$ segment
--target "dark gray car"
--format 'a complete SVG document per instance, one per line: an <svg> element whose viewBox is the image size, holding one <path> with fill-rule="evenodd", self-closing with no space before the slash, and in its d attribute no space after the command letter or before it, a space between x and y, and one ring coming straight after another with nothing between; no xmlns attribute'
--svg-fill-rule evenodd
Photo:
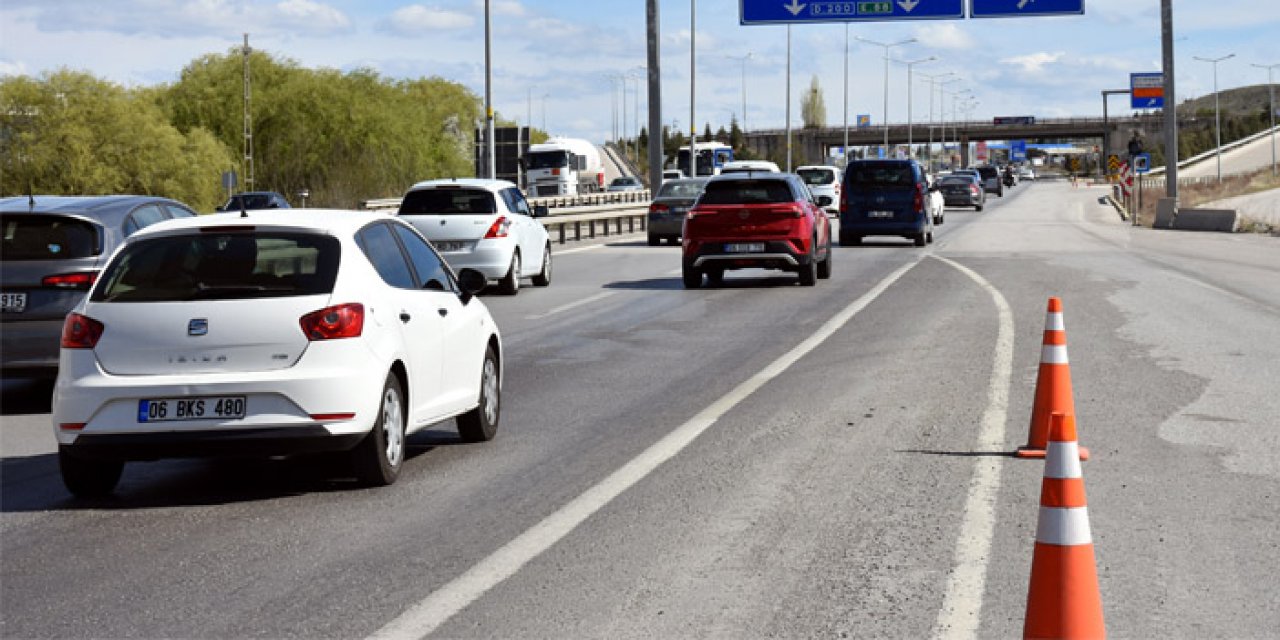
<svg viewBox="0 0 1280 640"><path fill-rule="evenodd" d="M682 234L684 218L702 192L709 178L683 178L665 181L651 203L648 215L648 244L653 247L659 244L665 239L675 243Z"/></svg>
<svg viewBox="0 0 1280 640"><path fill-rule="evenodd" d="M57 371L62 326L67 313L82 299L114 250L124 238L142 228L167 219L194 216L197 212L179 202L161 197L124 195L116 196L25 196L0 199L0 266L0 376L53 377Z"/></svg>

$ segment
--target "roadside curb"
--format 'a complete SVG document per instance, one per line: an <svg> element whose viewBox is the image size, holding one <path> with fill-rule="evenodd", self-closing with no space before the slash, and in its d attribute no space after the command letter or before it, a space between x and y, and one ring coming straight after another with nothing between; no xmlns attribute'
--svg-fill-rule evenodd
<svg viewBox="0 0 1280 640"><path fill-rule="evenodd" d="M1100 204L1112 206L1117 212L1122 221L1129 221L1129 213L1126 208L1111 195L1109 194L1099 199Z"/></svg>

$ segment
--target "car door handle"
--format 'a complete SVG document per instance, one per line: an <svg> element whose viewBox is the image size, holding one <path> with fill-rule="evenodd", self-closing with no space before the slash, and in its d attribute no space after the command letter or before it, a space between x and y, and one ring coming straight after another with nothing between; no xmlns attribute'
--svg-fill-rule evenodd
<svg viewBox="0 0 1280 640"><path fill-rule="evenodd" d="M402 311L399 315L399 319L404 323L408 323L411 319L411 315L409 313Z"/></svg>
<svg viewBox="0 0 1280 640"><path fill-rule="evenodd" d="M439 308L438 310L438 314L442 317L443 317L447 316L449 312L448 309L444 308Z"/></svg>

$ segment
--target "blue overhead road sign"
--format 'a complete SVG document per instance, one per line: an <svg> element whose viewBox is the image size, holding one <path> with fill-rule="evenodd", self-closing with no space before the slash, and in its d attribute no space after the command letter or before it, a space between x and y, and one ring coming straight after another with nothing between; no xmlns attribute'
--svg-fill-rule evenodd
<svg viewBox="0 0 1280 640"><path fill-rule="evenodd" d="M1084 6L1084 0L972 0L972 6L971 17L976 18L1064 15L1081 15L1085 13Z"/></svg>
<svg viewBox="0 0 1280 640"><path fill-rule="evenodd" d="M746 25L797 23L852 22L905 20L964 19L964 0L845 0L841 1L821 0L740 0L740 23Z"/></svg>

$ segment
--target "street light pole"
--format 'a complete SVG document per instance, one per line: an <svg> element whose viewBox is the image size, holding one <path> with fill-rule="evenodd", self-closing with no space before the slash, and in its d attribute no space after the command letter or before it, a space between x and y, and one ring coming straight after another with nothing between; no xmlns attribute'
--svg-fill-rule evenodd
<svg viewBox="0 0 1280 640"><path fill-rule="evenodd" d="M1220 183L1222 179L1221 156L1220 113L1220 96L1218 91L1217 74L1217 64L1222 61L1232 58L1236 54L1232 53L1216 59L1193 56L1195 60L1210 62L1213 66L1213 78L1215 101L1215 134L1217 173L1218 182Z"/></svg>
<svg viewBox="0 0 1280 640"><path fill-rule="evenodd" d="M844 34L845 38L844 47L844 71L843 78L844 82L843 97L843 118L844 130L843 155L846 168L849 161L849 53L849 46L850 42L849 33L849 22L844 24Z"/></svg>
<svg viewBox="0 0 1280 640"><path fill-rule="evenodd" d="M786 172L790 173L792 170L792 141L791 118L791 24L786 24L787 36L786 43L787 47L786 60L786 88L785 92L786 106L785 112L786 126Z"/></svg>
<svg viewBox="0 0 1280 640"><path fill-rule="evenodd" d="M884 136L884 144L886 156L888 156L889 136L889 126L887 114L888 110L890 48L916 42L915 38L887 44L874 41L857 36L856 38L865 43L883 47L884 49L884 77L883 100Z"/></svg>
<svg viewBox="0 0 1280 640"><path fill-rule="evenodd" d="M1267 70L1268 85L1270 102L1269 116L1270 116L1272 168L1273 177L1277 175L1276 138L1276 110L1274 84L1272 78L1272 72L1275 68L1280 67L1280 63L1269 65L1251 64L1251 66Z"/></svg>
<svg viewBox="0 0 1280 640"><path fill-rule="evenodd" d="M914 158L913 145L913 107L912 103L913 71L914 64L926 63L938 59L934 56L929 56L931 57L903 63L907 66L908 74L907 108L908 122L908 142L907 146L908 158Z"/></svg>
<svg viewBox="0 0 1280 640"><path fill-rule="evenodd" d="M496 149L494 112L492 100L491 12L490 8L491 0L485 0L484 5L485 31L485 98L486 120L486 132L487 178L496 179Z"/></svg>
<svg viewBox="0 0 1280 640"><path fill-rule="evenodd" d="M741 62L741 74L742 120L741 129L745 132L747 128L747 97L745 77L746 62L752 58L753 53L749 51L745 55L737 56L726 55L725 58Z"/></svg>
<svg viewBox="0 0 1280 640"><path fill-rule="evenodd" d="M689 147L690 176L695 178L698 174L696 143L697 139L697 130L695 113L696 77L696 0L690 0L690 83L690 121L691 133Z"/></svg>

